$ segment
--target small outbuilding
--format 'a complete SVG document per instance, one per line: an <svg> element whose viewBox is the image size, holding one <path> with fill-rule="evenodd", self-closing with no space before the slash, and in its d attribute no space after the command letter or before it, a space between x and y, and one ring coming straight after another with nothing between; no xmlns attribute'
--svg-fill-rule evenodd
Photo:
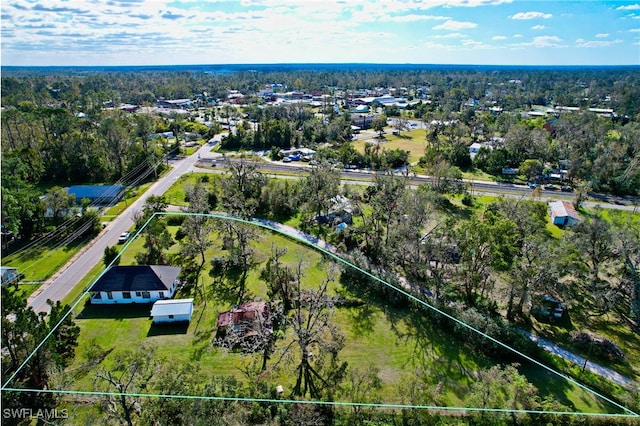
<svg viewBox="0 0 640 426"><path fill-rule="evenodd" d="M154 323L179 322L189 322L193 312L193 299L168 299L166 300L158 300L153 305L150 314Z"/></svg>
<svg viewBox="0 0 640 426"><path fill-rule="evenodd" d="M579 222L580 218L577 212L572 204L566 201L553 201L549 203L549 209L551 220L554 225L561 226L574 226Z"/></svg>

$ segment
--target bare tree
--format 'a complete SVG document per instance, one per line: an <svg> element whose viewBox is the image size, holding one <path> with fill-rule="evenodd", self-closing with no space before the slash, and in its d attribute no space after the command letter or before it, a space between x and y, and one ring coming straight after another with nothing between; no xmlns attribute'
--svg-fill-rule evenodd
<svg viewBox="0 0 640 426"><path fill-rule="evenodd" d="M333 298L328 294L328 285L334 280L331 276L322 282L317 289L301 290L300 281L302 274L300 261L296 274L298 288L293 315L288 317L288 323L294 333L292 344L298 345L300 360L296 370L297 379L291 394L298 396L308 395L313 398L319 398L324 390L334 385L341 378L346 368L346 363L337 366L337 355L344 345L344 337L332 321L333 311L335 306ZM321 369L328 360L327 373L324 377Z"/></svg>
<svg viewBox="0 0 640 426"><path fill-rule="evenodd" d="M226 258L215 257L212 261L212 268L210 272L211 276L215 278L220 278L224 276L226 280L218 279L218 288L213 289L226 299L231 299L236 303L241 304L246 298L246 282L250 269L254 266L255 262L254 256L255 252L252 246L252 242L258 239L260 235L253 226L231 220L219 221L216 226L220 231L222 235L223 245L223 250L227 250L227 254Z"/></svg>
<svg viewBox="0 0 640 426"><path fill-rule="evenodd" d="M539 235L533 235L526 238L525 239L520 250L520 254L514 261L511 272L512 282L510 286L507 310L507 318L512 319L523 314L525 304L529 302L532 293L542 291L547 292L557 281L559 276L552 260L556 256L553 252L547 240Z"/></svg>
<svg viewBox="0 0 640 426"><path fill-rule="evenodd" d="M130 426L134 425L133 418L141 413L140 397L129 395L139 393L144 390L155 372L157 364L154 358L154 349L147 347L141 347L137 349L128 349L116 355L111 368L103 367L96 372L94 384L99 391L118 394L117 396L109 395L104 395L103 404L108 414L115 417Z"/></svg>
<svg viewBox="0 0 640 426"><path fill-rule="evenodd" d="M181 253L185 260L191 263L190 259L194 259L198 255L201 260L194 270L195 275L194 280L197 283L201 272L206 262L206 251L212 246L211 233L214 228L213 221L206 215L209 211L208 196L207 192L203 185L187 186L186 191L189 206L183 210L188 214L184 220L182 226L182 230L186 237L181 242L180 248ZM206 305L206 296L203 299ZM203 295L203 288L201 292Z"/></svg>
<svg viewBox="0 0 640 426"><path fill-rule="evenodd" d="M278 299L282 300L283 311L286 315L292 308L294 293L295 277L290 268L283 263L281 259L287 252L287 248L280 248L276 246L272 246L272 253L261 273L261 277L267 284L269 297L271 300Z"/></svg>

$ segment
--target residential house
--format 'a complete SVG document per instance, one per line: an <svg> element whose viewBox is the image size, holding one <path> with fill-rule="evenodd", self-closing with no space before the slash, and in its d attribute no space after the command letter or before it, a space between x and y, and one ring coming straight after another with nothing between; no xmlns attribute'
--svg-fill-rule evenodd
<svg viewBox="0 0 640 426"><path fill-rule="evenodd" d="M492 150L492 146L484 143L473 142L469 147L469 154L471 159L473 160L478 153L479 153L480 149L484 147L490 150Z"/></svg>
<svg viewBox="0 0 640 426"><path fill-rule="evenodd" d="M7 286L11 284L15 284L20 279L20 275L17 268L13 267L6 267L4 266L0 268L1 273L0 282L2 286Z"/></svg>
<svg viewBox="0 0 640 426"><path fill-rule="evenodd" d="M549 203L549 208L551 220L552 223L559 226L574 226L579 222L580 218L577 212L572 204L566 201L553 201Z"/></svg>
<svg viewBox="0 0 640 426"><path fill-rule="evenodd" d="M100 185L96 186L92 185L79 185L75 186L72 186L67 189L68 194L74 195L76 200L76 204L80 204L83 199L88 199L91 204L104 205L111 205L120 201L124 196L124 187L121 185Z"/></svg>
<svg viewBox="0 0 640 426"><path fill-rule="evenodd" d="M179 322L190 321L193 311L193 298L188 299L172 299L158 300L153 305L150 314L154 323Z"/></svg>
<svg viewBox="0 0 640 426"><path fill-rule="evenodd" d="M112 266L93 284L89 291L91 296L91 304L145 303L150 303L159 300L172 298L179 284L179 276L181 268L177 267L158 265L136 265L132 266Z"/></svg>
<svg viewBox="0 0 640 426"><path fill-rule="evenodd" d="M320 223L330 223L336 225L343 223L352 224L353 207L349 199L341 195L337 195L329 200L330 206L327 212L315 217L315 219Z"/></svg>

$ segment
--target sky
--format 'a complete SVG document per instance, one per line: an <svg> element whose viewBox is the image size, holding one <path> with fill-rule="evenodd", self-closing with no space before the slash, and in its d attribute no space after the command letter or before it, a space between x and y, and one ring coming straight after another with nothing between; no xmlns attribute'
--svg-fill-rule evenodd
<svg viewBox="0 0 640 426"><path fill-rule="evenodd" d="M1 0L1 65L44 66L67 65L158 65L193 64L304 63L403 63L428 64L553 65L640 65L640 1L550 0L525 1L516 0L169 0Z"/></svg>

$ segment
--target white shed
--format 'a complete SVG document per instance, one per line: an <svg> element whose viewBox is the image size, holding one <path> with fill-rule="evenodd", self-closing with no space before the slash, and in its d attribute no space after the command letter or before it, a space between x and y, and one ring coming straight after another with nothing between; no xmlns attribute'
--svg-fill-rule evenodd
<svg viewBox="0 0 640 426"><path fill-rule="evenodd" d="M154 323L169 322L190 321L193 310L193 299L168 299L164 300L159 300L154 303L151 310L151 315Z"/></svg>

